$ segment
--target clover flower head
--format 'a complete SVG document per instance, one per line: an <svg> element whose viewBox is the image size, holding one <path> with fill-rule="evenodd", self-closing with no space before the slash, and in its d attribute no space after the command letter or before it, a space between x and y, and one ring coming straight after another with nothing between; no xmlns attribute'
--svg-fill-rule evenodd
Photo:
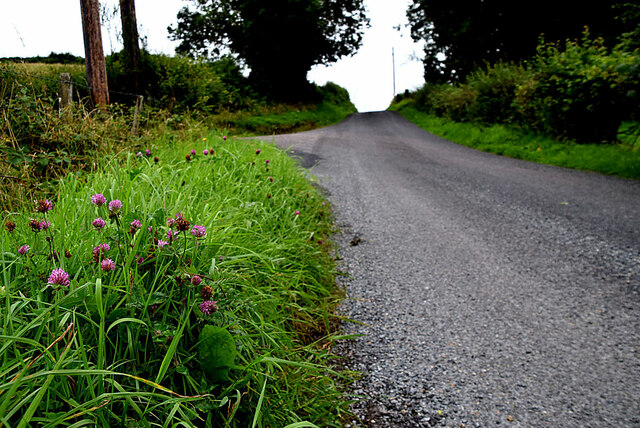
<svg viewBox="0 0 640 428"><path fill-rule="evenodd" d="M12 221L8 221L5 223L5 227L6 227L8 232L11 233L15 230L16 226L16 224Z"/></svg>
<svg viewBox="0 0 640 428"><path fill-rule="evenodd" d="M170 244L166 241L162 240L158 240L157 244L159 249L161 249L167 245L169 245Z"/></svg>
<svg viewBox="0 0 640 428"><path fill-rule="evenodd" d="M53 208L53 205L51 201L46 199L41 199L36 202L36 211L41 213L45 213L49 211Z"/></svg>
<svg viewBox="0 0 640 428"><path fill-rule="evenodd" d="M105 259L101 261L101 269L105 271L111 271L115 270L115 265L114 261L108 258L105 258Z"/></svg>
<svg viewBox="0 0 640 428"><path fill-rule="evenodd" d="M194 237L198 238L199 237L205 237L206 235L206 228L203 226L198 225L194 225L191 231L191 233Z"/></svg>
<svg viewBox="0 0 640 428"><path fill-rule="evenodd" d="M106 203L106 199L104 195L99 193L100 194L96 194L91 197L91 202L93 205L100 206L104 205Z"/></svg>
<svg viewBox="0 0 640 428"><path fill-rule="evenodd" d="M48 285L56 285L68 287L70 282L70 277L63 269L59 268L58 269L54 269L48 279Z"/></svg>
<svg viewBox="0 0 640 428"><path fill-rule="evenodd" d="M208 149L204 149L206 150L203 150L203 155L206 156L209 154L209 150Z"/></svg>
<svg viewBox="0 0 640 428"><path fill-rule="evenodd" d="M294 214L295 216L299 216L300 214L300 213L297 209Z"/></svg>
<svg viewBox="0 0 640 428"><path fill-rule="evenodd" d="M167 219L166 223L169 228L173 228L174 225L176 220L174 218L171 218Z"/></svg>
<svg viewBox="0 0 640 428"><path fill-rule="evenodd" d="M110 250L110 245L107 243L102 243L97 246L95 246L93 250L93 254L96 256L99 256L105 253Z"/></svg>
<svg viewBox="0 0 640 428"><path fill-rule="evenodd" d="M195 156L196 154L195 148L194 150L193 148L190 152L192 156Z"/></svg>
<svg viewBox="0 0 640 428"><path fill-rule="evenodd" d="M40 221L39 225L39 229L42 230L46 230L50 227L50 223L47 219Z"/></svg>
<svg viewBox="0 0 640 428"><path fill-rule="evenodd" d="M142 157L142 152L137 152L136 156L138 157Z"/></svg>
<svg viewBox="0 0 640 428"><path fill-rule="evenodd" d="M112 213L117 213L122 207L122 203L120 200L116 199L114 200L109 202L108 206L108 210Z"/></svg>
<svg viewBox="0 0 640 428"><path fill-rule="evenodd" d="M170 241L178 236L179 232L177 231L171 230L167 232L167 237Z"/></svg>
<svg viewBox="0 0 640 428"><path fill-rule="evenodd" d="M151 155L151 153L150 149L146 149L145 152L146 155L149 156Z"/></svg>
<svg viewBox="0 0 640 428"><path fill-rule="evenodd" d="M23 246L19 247L18 252L19 254L24 256L30 249L30 246L28 245L21 245Z"/></svg>
<svg viewBox="0 0 640 428"><path fill-rule="evenodd" d="M257 149L256 151L256 155L259 155L261 153L261 149Z"/></svg>
<svg viewBox="0 0 640 428"><path fill-rule="evenodd" d="M29 227L31 227L32 231L36 233L40 231L40 221L39 221L35 219L31 219L29 223Z"/></svg>
<svg viewBox="0 0 640 428"><path fill-rule="evenodd" d="M202 279L201 277L197 275L193 275L190 280L191 284L195 286L201 285Z"/></svg>
<svg viewBox="0 0 640 428"><path fill-rule="evenodd" d="M267 159L266 161L265 159L265 164L267 164L267 166L270 162L271 161Z"/></svg>
<svg viewBox="0 0 640 428"><path fill-rule="evenodd" d="M213 293L213 289L211 286L205 285L201 290L200 295L203 300L208 300L212 297Z"/></svg>
<svg viewBox="0 0 640 428"><path fill-rule="evenodd" d="M100 217L98 217L98 218L92 221L92 226L96 229L100 229L104 228L106 224L104 220Z"/></svg>
<svg viewBox="0 0 640 428"><path fill-rule="evenodd" d="M223 141L226 141L227 137L225 136L222 137Z"/></svg>
<svg viewBox="0 0 640 428"><path fill-rule="evenodd" d="M201 310L205 315L209 315L217 311L218 310L217 303L216 301L209 300L205 300L207 301L204 301L199 305Z"/></svg>

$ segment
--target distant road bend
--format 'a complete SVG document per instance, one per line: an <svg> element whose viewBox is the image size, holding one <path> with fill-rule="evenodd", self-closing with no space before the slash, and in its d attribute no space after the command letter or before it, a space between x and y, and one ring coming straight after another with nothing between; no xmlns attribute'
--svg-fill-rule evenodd
<svg viewBox="0 0 640 428"><path fill-rule="evenodd" d="M433 136L391 112L355 114L336 126L298 134L275 136L275 143L294 152L328 192L343 234L339 239L342 268L351 276L345 283L348 299L340 311L366 325L346 324L346 332L366 334L341 348L351 368L364 371L366 375L354 385L353 393L362 398L354 408L366 427L480 426L539 427L640 427L640 182L524 162L475 151Z"/></svg>

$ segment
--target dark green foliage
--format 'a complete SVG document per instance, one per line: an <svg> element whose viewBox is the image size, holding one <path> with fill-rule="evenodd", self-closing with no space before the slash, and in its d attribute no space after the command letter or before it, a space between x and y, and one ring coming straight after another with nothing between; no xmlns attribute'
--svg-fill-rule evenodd
<svg viewBox="0 0 640 428"><path fill-rule="evenodd" d="M589 27L595 36L603 36L611 45L621 34L621 26L615 19L618 10L611 6L626 3L621 1L602 1L592 2L587 5L582 1L574 0L561 2L545 0L527 4L504 0L445 1L423 0L414 0L407 12L414 41L425 41L425 79L429 82L460 81L485 62L518 61L534 55L539 37L543 34L546 40L555 41L579 37L585 26Z"/></svg>
<svg viewBox="0 0 640 428"><path fill-rule="evenodd" d="M521 65L498 63L472 73L463 82L456 84L426 85L414 95L416 105L424 111L458 121L475 121L487 124L512 124L547 134L556 138L584 143L616 142L619 125L624 121L638 121L640 114L640 58L638 51L630 52L621 44L611 50L605 47L602 39L592 40L586 32L581 42L567 40L565 44L541 43L536 58Z"/></svg>
<svg viewBox="0 0 640 428"><path fill-rule="evenodd" d="M178 52L192 55L219 56L221 52L232 51L251 69L251 81L256 89L273 99L302 101L301 97L313 95L313 90L307 85L306 74L312 65L331 63L344 56L352 54L361 44L362 31L367 22L363 0L274 0L267 3L260 0L204 1L194 1L194 9L183 8L178 15L178 25L170 30L174 39L181 41Z"/></svg>
<svg viewBox="0 0 640 428"><path fill-rule="evenodd" d="M136 101L131 92L145 95L145 104L160 108L168 108L174 112L182 112L188 110L195 110L205 113L217 113L226 109L239 109L247 106L251 97L247 82L235 61L228 57L212 62L199 61L184 57L171 57L164 55L153 55L143 51L140 62L139 81L139 92L135 92L127 83L125 66L121 53L114 54L107 58L107 71L112 101L130 104Z"/></svg>
<svg viewBox="0 0 640 428"><path fill-rule="evenodd" d="M536 60L530 65L531 80L522 84L518 94L517 102L526 117L535 117L536 128L555 136L583 142L614 142L620 125L623 120L637 120L640 109L640 95L637 90L640 86L640 55L616 49L610 51L604 46L602 39L590 40L586 34L581 43L569 41L563 47L556 44L541 45Z"/></svg>
<svg viewBox="0 0 640 428"><path fill-rule="evenodd" d="M234 362L236 354L236 345L234 340L230 333L224 328L211 325L205 325L200 334L198 345L198 355L200 366L205 375L209 381L215 384L227 380L230 369Z"/></svg>

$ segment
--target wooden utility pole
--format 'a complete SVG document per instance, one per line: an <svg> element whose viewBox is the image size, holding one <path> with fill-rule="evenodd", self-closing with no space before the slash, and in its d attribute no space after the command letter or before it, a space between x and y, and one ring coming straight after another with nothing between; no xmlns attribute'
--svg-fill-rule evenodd
<svg viewBox="0 0 640 428"><path fill-rule="evenodd" d="M140 60L139 37L137 27L137 23L135 7L135 0L120 0L120 8L122 27L123 50L125 63L125 68L131 88L135 93L139 93L139 73L140 69L139 64Z"/></svg>
<svg viewBox="0 0 640 428"><path fill-rule="evenodd" d="M102 44L99 0L80 0L84 40L85 50L85 64L88 84L90 88L91 97L94 105L104 111L109 103L109 94L108 89L105 59Z"/></svg>

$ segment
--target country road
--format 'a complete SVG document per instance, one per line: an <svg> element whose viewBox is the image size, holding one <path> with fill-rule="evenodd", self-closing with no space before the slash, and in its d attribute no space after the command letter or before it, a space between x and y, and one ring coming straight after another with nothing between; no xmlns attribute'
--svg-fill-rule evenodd
<svg viewBox="0 0 640 428"><path fill-rule="evenodd" d="M348 298L339 311L364 324L346 323L345 332L366 335L341 346L339 352L347 357L347 367L366 373L351 390L359 399L353 408L362 419L359 426L386 427L487 427L640 427L640 182L524 162L470 150L424 132L393 112L354 114L336 126L303 133L264 138L293 151L327 191L343 234L337 237L342 269L350 275L344 281Z"/></svg>

